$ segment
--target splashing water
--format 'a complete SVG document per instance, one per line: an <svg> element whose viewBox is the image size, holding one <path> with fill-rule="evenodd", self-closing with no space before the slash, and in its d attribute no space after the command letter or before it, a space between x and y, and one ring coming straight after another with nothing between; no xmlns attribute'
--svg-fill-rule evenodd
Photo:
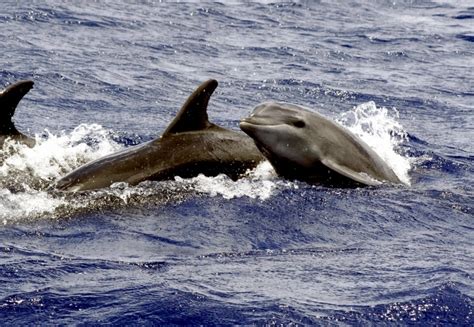
<svg viewBox="0 0 474 327"><path fill-rule="evenodd" d="M410 169L410 159L397 153L397 149L402 143L407 141L407 136L402 126L398 121L399 115L395 109L389 111L386 107L378 108L374 102L366 102L343 114L336 120L357 135L371 147L394 171L403 183L410 185L408 173ZM265 161L248 173L246 178L233 181L225 175L220 175L216 177L207 177L202 175L186 180L179 177L175 179L182 183L186 183L197 191L212 196L221 196L227 199L245 196L262 200L270 198L278 188L298 188L297 183L285 182L278 178L270 163Z"/></svg>
<svg viewBox="0 0 474 327"><path fill-rule="evenodd" d="M83 124L78 126L69 134L54 135L48 131L45 131L46 137L36 136L36 144L33 148L11 141L6 141L0 152L0 220L4 223L15 221L22 218L30 218L52 214L57 208L69 204L61 194L53 194L47 190L61 176L84 163L116 151L123 147L112 140L112 134L97 124L87 125Z"/></svg>
<svg viewBox="0 0 474 327"><path fill-rule="evenodd" d="M408 173L411 167L410 158L404 156L398 153L397 150L401 144L407 141L407 135L402 126L398 121L399 115L396 109L388 109L384 107L377 108L376 104L372 101L358 105L352 110L344 113L336 120L346 127L352 132L357 135L371 147L393 170L403 183L410 185L410 179Z"/></svg>
<svg viewBox="0 0 474 327"><path fill-rule="evenodd" d="M269 199L279 189L298 188L298 184L278 178L269 162L263 162L254 169L249 171L244 178L234 181L225 175L210 177L202 175L187 179L176 177L174 181L151 183L143 183L134 187L121 183L104 190L96 191L84 196L65 195L60 192L51 192L51 187L57 179L83 164L125 148L125 146L114 141L113 133L96 124L81 124L68 134L55 135L46 130L44 137L36 135L36 146L32 148L9 141L0 150L0 222L6 223L25 218L61 216L64 212L99 207L105 204L113 205L119 203L126 205L131 202L141 203L140 198L159 197L164 198L164 189L174 194L194 192L231 199L245 196L263 201ZM398 120L398 113L395 109L377 108L374 102L366 102L341 115L338 121L360 137L386 161L405 184L410 185L408 173L410 166L410 159L397 153L397 148L407 140L406 133ZM179 198L173 194L173 199Z"/></svg>
<svg viewBox="0 0 474 327"><path fill-rule="evenodd" d="M223 174L213 177L208 177L201 174L194 178L184 179L176 176L175 180L188 185L198 192L204 193L214 197L219 195L226 199L236 198L246 196L254 199L267 200L273 195L276 189L280 187L285 188L292 187L297 188L296 184L277 179L276 173L271 165L268 161L264 161L252 170L248 171L245 178L234 181L227 176Z"/></svg>
<svg viewBox="0 0 474 327"><path fill-rule="evenodd" d="M72 131L70 135L62 134L58 136L52 134L45 130L46 136L43 140L38 134L36 137L36 145L32 148L10 141L5 144L1 153L0 170L0 176L2 180L11 178L13 174L22 175L27 174L32 177L47 181L51 181L60 177L64 174L84 163L90 161L118 150L122 147L113 141L111 133L99 125L95 124L89 125L81 124Z"/></svg>
<svg viewBox="0 0 474 327"><path fill-rule="evenodd" d="M15 193L5 188L0 189L0 222L4 224L16 221L21 218L27 218L47 215L52 212L53 212L59 207L67 204L64 198L54 196L45 191L39 191L26 187L24 191Z"/></svg>

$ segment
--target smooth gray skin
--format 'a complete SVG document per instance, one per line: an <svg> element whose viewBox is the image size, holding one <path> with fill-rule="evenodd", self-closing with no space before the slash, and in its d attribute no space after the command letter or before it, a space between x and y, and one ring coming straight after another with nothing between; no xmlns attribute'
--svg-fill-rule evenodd
<svg viewBox="0 0 474 327"><path fill-rule="evenodd" d="M4 89L0 94L0 147L4 145L5 140L9 138L32 147L35 145L35 140L19 132L12 121L12 118L20 101L29 91L33 87L34 81L26 80L24 81L20 81L13 84Z"/></svg>
<svg viewBox="0 0 474 327"><path fill-rule="evenodd" d="M357 136L337 123L321 115L294 104L269 102L258 105L249 117L242 120L239 127L253 139L257 146L272 164L278 174L284 177L333 186L343 186L379 185L383 182L402 183L390 167L381 159L379 155Z"/></svg>
<svg viewBox="0 0 474 327"><path fill-rule="evenodd" d="M56 186L58 190L73 191L81 191L97 189L107 187L116 182L124 182L134 185L146 180L164 180L179 176L186 178L196 176L201 173L208 176L213 176L223 173L235 179L249 168L253 168L264 158L255 145L252 139L244 134L226 129L208 122L207 107L209 99L218 84L216 80L208 80L201 85L188 99L161 137L152 141L107 156L83 165L57 182Z"/></svg>

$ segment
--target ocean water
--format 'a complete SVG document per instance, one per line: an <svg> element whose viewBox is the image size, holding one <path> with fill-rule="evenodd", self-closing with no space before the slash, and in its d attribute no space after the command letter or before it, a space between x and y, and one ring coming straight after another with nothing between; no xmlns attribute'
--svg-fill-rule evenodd
<svg viewBox="0 0 474 327"><path fill-rule="evenodd" d="M474 174L474 3L468 1L298 1L294 2L162 3L156 1L3 1L0 5L0 87L22 79L33 79L36 85L22 101L14 118L17 127L38 141L34 148L8 143L0 151L0 320L2 325L65 324L308 325L474 325ZM237 182L223 176L142 183L135 187L117 183L108 189L80 194L60 193L51 187L57 179L85 162L158 137L196 86L208 78L216 78L220 84L209 104L209 119L218 124L238 131L238 122L259 103L268 100L294 102L337 120L363 138L395 171L405 185L354 189L327 188L278 178L266 162Z"/></svg>

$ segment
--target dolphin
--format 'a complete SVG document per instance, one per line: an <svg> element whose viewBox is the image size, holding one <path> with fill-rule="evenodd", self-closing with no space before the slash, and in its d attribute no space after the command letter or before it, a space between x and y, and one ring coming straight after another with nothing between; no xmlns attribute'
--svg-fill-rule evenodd
<svg viewBox="0 0 474 327"><path fill-rule="evenodd" d="M382 158L361 139L339 124L319 114L294 104L273 102L268 102L257 105L250 116L240 121L240 128L254 140L257 146L270 162L277 173L282 177L330 186L341 187L356 187L365 185L374 186L387 182L397 184L401 184L400 180L391 168L384 162Z"/></svg>
<svg viewBox="0 0 474 327"><path fill-rule="evenodd" d="M33 86L34 82L29 80L25 80L23 81L19 81L9 86L0 92L0 147L2 147L6 139L10 138L18 142L25 144L30 147L35 146L35 140L19 132L12 121L12 118L20 101L29 91Z"/></svg>
<svg viewBox="0 0 474 327"><path fill-rule="evenodd" d="M146 180L164 180L179 176L185 178L194 177L201 173L210 176L215 176L223 172L235 180L248 169L253 168L264 158L255 145L252 139L243 133L226 129L209 122L207 112L207 108L210 97L218 85L217 80L208 80L199 86L187 100L175 118L159 138L98 159L82 166L71 172L56 183L56 189L76 192L104 188L118 182L125 182L131 185L135 185Z"/></svg>

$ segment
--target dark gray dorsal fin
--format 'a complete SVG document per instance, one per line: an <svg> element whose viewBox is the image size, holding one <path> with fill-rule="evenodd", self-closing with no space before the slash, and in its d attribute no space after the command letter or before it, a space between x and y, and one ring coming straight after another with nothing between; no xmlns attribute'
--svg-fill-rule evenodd
<svg viewBox="0 0 474 327"><path fill-rule="evenodd" d="M166 136L168 134L174 134L184 132L202 130L213 125L208 121L207 108L209 100L212 94L217 87L218 83L216 80L211 79L201 84L187 100L171 123L165 131L162 136Z"/></svg>
<svg viewBox="0 0 474 327"><path fill-rule="evenodd" d="M5 90L0 93L0 135L15 135L20 134L17 130L12 121L12 118L15 112L16 108L20 101L28 92L33 86L33 81L26 80L24 81L20 81L7 87Z"/></svg>

